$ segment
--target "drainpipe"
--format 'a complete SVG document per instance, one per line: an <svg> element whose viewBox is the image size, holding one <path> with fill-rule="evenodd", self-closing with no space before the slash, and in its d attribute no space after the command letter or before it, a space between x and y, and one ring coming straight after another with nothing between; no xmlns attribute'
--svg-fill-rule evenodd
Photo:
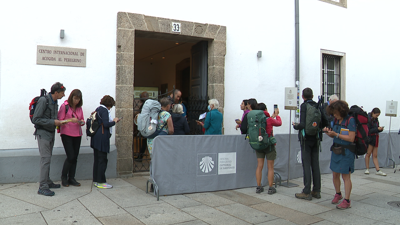
<svg viewBox="0 0 400 225"><path fill-rule="evenodd" d="M297 89L297 109L295 115L295 121L297 122L301 121L299 119L300 91L300 63L299 65L300 59L299 52L300 48L299 43L299 0L295 0L295 86Z"/></svg>

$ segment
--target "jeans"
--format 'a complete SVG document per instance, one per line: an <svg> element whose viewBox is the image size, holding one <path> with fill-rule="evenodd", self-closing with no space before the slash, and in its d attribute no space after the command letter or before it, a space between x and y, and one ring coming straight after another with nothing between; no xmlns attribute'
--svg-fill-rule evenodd
<svg viewBox="0 0 400 225"><path fill-rule="evenodd" d="M311 182L313 182L313 192L320 192L321 190L321 178L319 162L319 148L318 141L310 141L304 140L301 144L302 163L303 169L303 178L304 186L303 193L308 194L312 193L311 192Z"/></svg>

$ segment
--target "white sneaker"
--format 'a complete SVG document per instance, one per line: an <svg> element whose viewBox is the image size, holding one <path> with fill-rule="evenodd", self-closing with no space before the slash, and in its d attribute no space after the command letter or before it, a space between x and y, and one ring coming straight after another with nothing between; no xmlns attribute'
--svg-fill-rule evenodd
<svg viewBox="0 0 400 225"><path fill-rule="evenodd" d="M380 170L377 172L376 171L376 175L386 176L387 174L383 172Z"/></svg>
<svg viewBox="0 0 400 225"><path fill-rule="evenodd" d="M113 186L107 183L98 183L97 186L97 188L108 189L112 188Z"/></svg>
<svg viewBox="0 0 400 225"><path fill-rule="evenodd" d="M369 169L366 169L364 173L369 175L370 174Z"/></svg>

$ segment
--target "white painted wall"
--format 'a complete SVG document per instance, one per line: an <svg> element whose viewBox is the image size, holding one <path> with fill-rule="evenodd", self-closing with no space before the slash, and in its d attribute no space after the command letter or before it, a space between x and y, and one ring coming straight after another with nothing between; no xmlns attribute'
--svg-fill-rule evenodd
<svg viewBox="0 0 400 225"><path fill-rule="evenodd" d="M48 89L56 81L63 82L67 89L66 96L59 104L64 101L72 89L79 88L83 91L85 117L95 109L103 95L108 94L115 96L116 53L116 28L117 12L122 11L175 19L222 25L227 27L227 51L225 65L225 113L224 122L225 134L240 134L235 129L234 119L242 117L239 105L242 100L253 97L266 104L271 109L274 103L280 105L284 126L274 129L275 133L289 133L289 112L283 110L284 98L284 87L294 87L294 1L252 0L245 3L241 1L220 1L204 0L201 4L180 0L172 1L138 1L118 0L105 3L94 1L76 1L60 2L38 0L21 2L9 1L0 3L0 149L36 148L37 144L33 136L33 126L28 118L28 105L32 98L39 94L40 87ZM396 28L399 17L394 10L400 8L397 0L350 0L346 9L315 0L300 1L301 57L301 88L308 86L314 89L315 95L319 94L320 70L320 49L328 49L347 53L347 99L349 103L362 105L368 110L375 106L384 109L385 101L390 99L397 100L394 90L399 82L399 69L396 64L399 60L397 42L399 35ZM36 65L36 45L62 46L87 49L87 68ZM392 118L392 129L399 127L398 118ZM65 29L65 39L61 40L59 36L60 29ZM381 115L381 123L388 126L388 120ZM264 56L260 59L256 58L257 51L262 51ZM81 145L88 146L89 142L84 138ZM55 146L63 146L58 137ZM363 85L355 85L356 80ZM328 27L323 24L336 24ZM112 137L112 144L116 142Z"/></svg>

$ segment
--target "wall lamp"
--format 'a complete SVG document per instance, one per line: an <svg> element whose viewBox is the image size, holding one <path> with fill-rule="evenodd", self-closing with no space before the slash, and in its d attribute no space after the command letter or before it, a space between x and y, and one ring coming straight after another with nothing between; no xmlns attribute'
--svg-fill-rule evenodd
<svg viewBox="0 0 400 225"><path fill-rule="evenodd" d="M258 51L257 54L257 58L261 58L262 56L262 51Z"/></svg>
<svg viewBox="0 0 400 225"><path fill-rule="evenodd" d="M64 33L64 29L61 29L60 32L60 39L64 39L65 35Z"/></svg>

